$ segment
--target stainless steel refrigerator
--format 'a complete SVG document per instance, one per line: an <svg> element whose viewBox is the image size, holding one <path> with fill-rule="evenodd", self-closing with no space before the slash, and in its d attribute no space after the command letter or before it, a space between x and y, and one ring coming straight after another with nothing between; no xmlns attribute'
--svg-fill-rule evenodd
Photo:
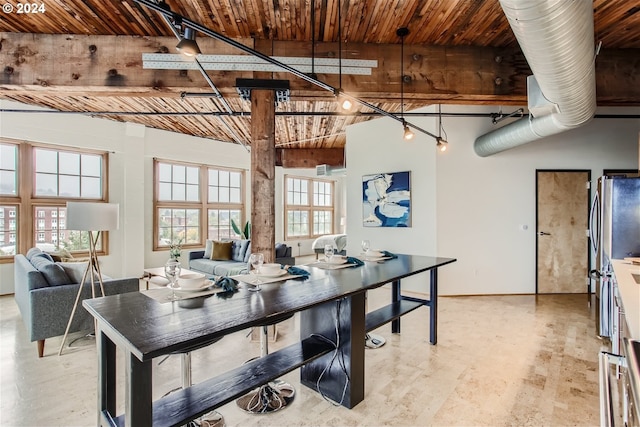
<svg viewBox="0 0 640 427"><path fill-rule="evenodd" d="M591 277L595 279L596 311L596 331L599 336L612 338L613 314L614 283L611 279L612 271L611 260L634 256L640 256L640 178L612 177L603 176L598 179L597 191L591 208L590 223L591 242L596 256L595 269L591 271Z"/></svg>

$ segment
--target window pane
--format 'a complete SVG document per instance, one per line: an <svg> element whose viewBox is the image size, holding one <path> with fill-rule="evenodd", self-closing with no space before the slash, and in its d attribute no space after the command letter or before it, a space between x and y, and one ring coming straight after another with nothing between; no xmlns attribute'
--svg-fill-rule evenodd
<svg viewBox="0 0 640 427"><path fill-rule="evenodd" d="M11 256L16 254L18 229L17 228L18 221L17 208L16 206L0 205L0 256Z"/></svg>
<svg viewBox="0 0 640 427"><path fill-rule="evenodd" d="M191 185L187 185L186 189L187 191L187 195L186 199L189 201L199 201L199 196L198 185L193 185L189 184Z"/></svg>
<svg viewBox="0 0 640 427"><path fill-rule="evenodd" d="M60 152L59 155L59 174L80 175L80 155L76 153Z"/></svg>
<svg viewBox="0 0 640 427"><path fill-rule="evenodd" d="M209 187L209 202L218 202L219 200L219 188L217 187Z"/></svg>
<svg viewBox="0 0 640 427"><path fill-rule="evenodd" d="M162 182L170 182L171 180L171 173L172 169L170 165L163 163L159 163L157 164L158 168L158 172L159 180Z"/></svg>
<svg viewBox="0 0 640 427"><path fill-rule="evenodd" d="M82 154L81 157L81 165L82 175L86 176L90 176L97 177L101 176L101 156Z"/></svg>
<svg viewBox="0 0 640 427"><path fill-rule="evenodd" d="M219 185L222 186L226 186L228 187L230 182L229 173L228 171L221 171L223 170L219 171Z"/></svg>
<svg viewBox="0 0 640 427"><path fill-rule="evenodd" d="M159 192L158 199L164 201L171 200L171 184L162 182L160 183L159 184Z"/></svg>
<svg viewBox="0 0 640 427"><path fill-rule="evenodd" d="M218 170L214 170L210 169L209 172L209 185L216 186L217 186L219 182L218 175Z"/></svg>
<svg viewBox="0 0 640 427"><path fill-rule="evenodd" d="M171 200L180 201L184 201L185 199L185 188L184 184L174 183L172 186L172 195Z"/></svg>
<svg viewBox="0 0 640 427"><path fill-rule="evenodd" d="M80 176L72 176L60 175L59 178L60 185L59 192L59 196L64 197L80 197Z"/></svg>
<svg viewBox="0 0 640 427"><path fill-rule="evenodd" d="M159 239L158 246L167 247L172 243L176 243L181 242L182 244L191 243L196 243L200 242L199 229L200 218L199 220L200 211L197 209L170 209L160 208L158 211L159 224L158 233Z"/></svg>
<svg viewBox="0 0 640 427"><path fill-rule="evenodd" d="M0 144L0 194L13 196L17 195L17 145Z"/></svg>
<svg viewBox="0 0 640 427"><path fill-rule="evenodd" d="M56 173L58 172L57 167L57 152L49 150L39 149L35 149L35 154L36 172Z"/></svg>
<svg viewBox="0 0 640 427"><path fill-rule="evenodd" d="M230 186L239 188L241 184L241 177L240 173L234 172L230 172Z"/></svg>
<svg viewBox="0 0 640 427"><path fill-rule="evenodd" d="M35 179L35 194L38 196L58 196L57 176L49 174L37 173Z"/></svg>
<svg viewBox="0 0 640 427"><path fill-rule="evenodd" d="M17 191L16 174L14 171L0 170L0 194L9 195L17 195Z"/></svg>
<svg viewBox="0 0 640 427"><path fill-rule="evenodd" d="M185 183L186 181L186 167L179 165L174 165L173 168L173 181L176 182L181 183Z"/></svg>
<svg viewBox="0 0 640 427"><path fill-rule="evenodd" d="M240 203L241 201L241 193L239 188L231 188L230 191L229 201L232 203Z"/></svg>
<svg viewBox="0 0 640 427"><path fill-rule="evenodd" d="M221 186L219 196L219 201L222 203L227 203L230 201L229 192L229 188L222 188Z"/></svg>
<svg viewBox="0 0 640 427"><path fill-rule="evenodd" d="M100 178L88 177L81 177L81 197L86 198L94 198L98 199L101 198L101 182Z"/></svg>
<svg viewBox="0 0 640 427"><path fill-rule="evenodd" d="M17 146L12 144L0 144L0 169L5 170L16 170L17 160Z"/></svg>
<svg viewBox="0 0 640 427"><path fill-rule="evenodd" d="M200 170L196 167L188 167L186 170L187 175L186 180L187 183L192 184L198 184L199 182L198 175Z"/></svg>

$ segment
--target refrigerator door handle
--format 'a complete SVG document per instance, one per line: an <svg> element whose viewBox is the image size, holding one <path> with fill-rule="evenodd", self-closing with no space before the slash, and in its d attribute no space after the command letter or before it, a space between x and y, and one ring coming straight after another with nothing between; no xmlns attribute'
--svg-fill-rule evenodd
<svg viewBox="0 0 640 427"><path fill-rule="evenodd" d="M591 206L589 218L590 218L589 235L594 253L598 254L597 253L599 249L599 237L600 233L599 226L599 195L596 190Z"/></svg>

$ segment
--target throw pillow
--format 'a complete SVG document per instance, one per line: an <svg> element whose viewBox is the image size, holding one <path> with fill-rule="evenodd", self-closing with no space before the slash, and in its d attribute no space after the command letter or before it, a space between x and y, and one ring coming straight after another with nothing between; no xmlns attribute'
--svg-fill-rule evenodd
<svg viewBox="0 0 640 427"><path fill-rule="evenodd" d="M59 264L53 263L43 265L41 269L39 270L43 275L51 287L52 286L56 286L70 284L70 280L64 269Z"/></svg>
<svg viewBox="0 0 640 427"><path fill-rule="evenodd" d="M245 253L244 260L242 260L246 263L249 263L249 261L251 253L251 241L248 241L248 244Z"/></svg>
<svg viewBox="0 0 640 427"><path fill-rule="evenodd" d="M44 266L49 264L53 264L53 260L52 259L48 254L44 253L40 253L35 255L31 257L31 263L36 270L41 271Z"/></svg>
<svg viewBox="0 0 640 427"><path fill-rule="evenodd" d="M87 262L62 262L58 263L64 270L68 277L70 281L68 283L76 284L80 283L87 267ZM103 273L102 274L102 278L103 282L111 278ZM97 283L98 279L98 275L94 271L94 283ZM85 283L91 283L91 277L87 275L87 278L85 279Z"/></svg>
<svg viewBox="0 0 640 427"><path fill-rule="evenodd" d="M87 266L87 262L63 262L58 264L63 267L64 270L70 279L70 283L76 284L81 283L81 281Z"/></svg>
<svg viewBox="0 0 640 427"><path fill-rule="evenodd" d="M213 248L213 240L211 240L207 239L206 242L205 251L203 257L203 258L207 259L211 259L211 256Z"/></svg>
<svg viewBox="0 0 640 427"><path fill-rule="evenodd" d="M33 256L42 252L39 248L35 247L33 247L28 250L25 256L27 259L27 260L31 261L31 259Z"/></svg>
<svg viewBox="0 0 640 427"><path fill-rule="evenodd" d="M215 260L231 260L232 254L232 246L233 242L231 241L226 242L218 241L213 241L213 247L212 254L210 259Z"/></svg>
<svg viewBox="0 0 640 427"><path fill-rule="evenodd" d="M243 262L246 254L247 247L250 241L248 240L234 240L232 247L232 260L236 261Z"/></svg>

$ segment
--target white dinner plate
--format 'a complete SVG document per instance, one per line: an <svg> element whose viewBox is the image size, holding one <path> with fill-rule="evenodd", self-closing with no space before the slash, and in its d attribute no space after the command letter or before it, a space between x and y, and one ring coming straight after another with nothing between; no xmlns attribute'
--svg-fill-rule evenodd
<svg viewBox="0 0 640 427"><path fill-rule="evenodd" d="M347 259L342 257L335 257L335 256L329 261L325 263L329 264L338 265L343 264L347 262Z"/></svg>
<svg viewBox="0 0 640 427"><path fill-rule="evenodd" d="M266 274L268 273L260 273L259 276L268 278L272 278L282 276L286 274L287 274L287 270L282 269L275 273Z"/></svg>
<svg viewBox="0 0 640 427"><path fill-rule="evenodd" d="M209 280L205 280L202 285L202 286L195 288L176 288L177 293L178 292L199 292L205 290L210 287L213 283L213 282Z"/></svg>

